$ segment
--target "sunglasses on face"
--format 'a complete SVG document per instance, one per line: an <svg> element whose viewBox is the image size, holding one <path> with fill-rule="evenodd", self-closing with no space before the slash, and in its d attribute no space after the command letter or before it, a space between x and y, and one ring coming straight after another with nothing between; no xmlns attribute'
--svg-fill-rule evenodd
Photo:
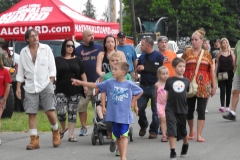
<svg viewBox="0 0 240 160"><path fill-rule="evenodd" d="M68 45L67 43L66 47L69 48L71 47L74 48L74 45Z"/></svg>

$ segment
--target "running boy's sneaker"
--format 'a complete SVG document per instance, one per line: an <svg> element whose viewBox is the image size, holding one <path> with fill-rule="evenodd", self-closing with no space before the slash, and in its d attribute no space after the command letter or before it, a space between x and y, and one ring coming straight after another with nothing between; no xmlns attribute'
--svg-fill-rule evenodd
<svg viewBox="0 0 240 160"><path fill-rule="evenodd" d="M117 147L116 152L116 156L120 156L120 153Z"/></svg>
<svg viewBox="0 0 240 160"><path fill-rule="evenodd" d="M226 119L235 121L236 120L236 116L231 113L231 111L229 112L228 113L223 115L223 118Z"/></svg>
<svg viewBox="0 0 240 160"><path fill-rule="evenodd" d="M183 157L187 157L188 148L189 144L183 144L182 147L181 155L179 156Z"/></svg>
<svg viewBox="0 0 240 160"><path fill-rule="evenodd" d="M111 140L110 145L110 152L114 152L116 149L116 140Z"/></svg>
<svg viewBox="0 0 240 160"><path fill-rule="evenodd" d="M82 127L80 130L80 132L79 136L86 136L87 134L87 128L86 127Z"/></svg>
<svg viewBox="0 0 240 160"><path fill-rule="evenodd" d="M170 155L170 160L176 160L176 156L177 156L175 151L173 152L171 152Z"/></svg>

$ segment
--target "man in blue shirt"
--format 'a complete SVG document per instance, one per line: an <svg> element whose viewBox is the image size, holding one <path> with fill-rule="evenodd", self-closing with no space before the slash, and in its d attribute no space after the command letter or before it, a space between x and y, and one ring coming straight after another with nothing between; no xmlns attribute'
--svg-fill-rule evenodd
<svg viewBox="0 0 240 160"><path fill-rule="evenodd" d="M141 76L140 79L140 86L143 90L144 92L140 98L138 100L139 115L138 113L139 118L138 122L141 128L139 132L139 136L143 137L146 133L146 130L149 124L146 115L145 110L147 106L147 102L151 99L152 121L150 125L149 134L150 132L149 139L153 139L158 137L157 136L159 125L159 119L157 113L156 103L155 98L155 88L154 84L158 81L156 74L157 74L157 69L164 64L163 63L164 58L160 52L156 51L155 51L153 47L154 43L153 39L150 37L143 37L141 41L141 48L142 52L143 52L139 58L138 62L137 71Z"/></svg>
<svg viewBox="0 0 240 160"><path fill-rule="evenodd" d="M128 73L130 74L133 81L137 81L137 79L135 79L134 72L134 71L137 65L137 57L134 47L128 44L126 44L126 34L124 32L120 31L117 35L118 40L119 44L117 46L117 50L121 50L120 51L124 52L124 53L126 57L127 62L129 65L129 69Z"/></svg>
<svg viewBox="0 0 240 160"><path fill-rule="evenodd" d="M93 31L87 29L82 32L83 41L85 41L80 46L76 48L75 54L81 58L83 62L88 83L89 82L95 82L99 76L98 75L96 72L96 64L98 53L102 51L102 45L95 43L94 42L94 35ZM80 121L82 127L81 127L79 136L83 136L87 135L86 120L87 122L87 107L92 95L93 89L89 89L86 87L84 87L84 91L86 95L86 99L82 97L81 97L79 102L78 109Z"/></svg>

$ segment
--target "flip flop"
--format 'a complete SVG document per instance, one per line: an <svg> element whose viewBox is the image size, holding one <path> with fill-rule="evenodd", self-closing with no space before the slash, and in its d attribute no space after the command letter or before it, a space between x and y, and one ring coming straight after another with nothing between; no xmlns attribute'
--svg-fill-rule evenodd
<svg viewBox="0 0 240 160"><path fill-rule="evenodd" d="M69 138L68 141L71 142L78 142L78 140L73 137L71 138Z"/></svg>
<svg viewBox="0 0 240 160"><path fill-rule="evenodd" d="M67 127L64 132L61 132L60 130L60 139L62 139L63 138L65 133L68 129Z"/></svg>
<svg viewBox="0 0 240 160"><path fill-rule="evenodd" d="M203 139L197 139L197 142L205 142L205 140Z"/></svg>
<svg viewBox="0 0 240 160"><path fill-rule="evenodd" d="M195 139L196 131L195 133L194 131L193 136L188 136L188 140L194 140Z"/></svg>

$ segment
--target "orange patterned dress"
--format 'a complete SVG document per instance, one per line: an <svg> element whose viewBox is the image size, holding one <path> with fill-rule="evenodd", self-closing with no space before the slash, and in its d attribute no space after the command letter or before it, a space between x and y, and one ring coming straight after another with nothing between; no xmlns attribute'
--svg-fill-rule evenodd
<svg viewBox="0 0 240 160"><path fill-rule="evenodd" d="M196 81L198 85L198 91L196 95L197 97L202 98L208 98L212 95L210 95L211 91L211 73L210 75L212 64L212 57L210 53L208 51L204 50L204 54L201 61L198 72L196 77ZM195 56L192 49L188 49L190 50L186 50L183 54L182 57L186 62L186 66L184 76L190 80L191 82L192 80L195 72L196 64L197 66L197 61L200 55L200 52L197 58L196 56Z"/></svg>

